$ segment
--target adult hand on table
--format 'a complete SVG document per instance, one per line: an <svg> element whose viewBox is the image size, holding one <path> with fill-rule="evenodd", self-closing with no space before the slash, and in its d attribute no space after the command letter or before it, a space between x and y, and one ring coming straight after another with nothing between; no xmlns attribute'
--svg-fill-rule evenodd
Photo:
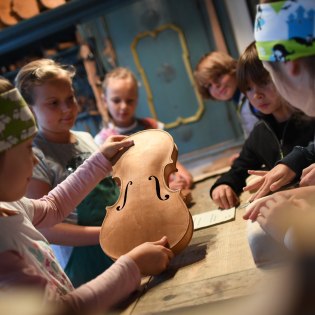
<svg viewBox="0 0 315 315"><path fill-rule="evenodd" d="M265 171L261 171L249 170L248 173L254 175L261 176L261 178L253 183L244 187L243 190L246 191L250 191L258 189L256 193L251 196L249 200L251 202L267 195L271 192L275 192L284 186L290 183L296 177L296 173L287 166L283 164L278 164L271 170L267 172Z"/></svg>

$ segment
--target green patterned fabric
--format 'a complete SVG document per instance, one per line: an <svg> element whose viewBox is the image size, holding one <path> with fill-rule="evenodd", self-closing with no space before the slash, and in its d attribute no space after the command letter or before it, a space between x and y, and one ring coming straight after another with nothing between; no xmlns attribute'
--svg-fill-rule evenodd
<svg viewBox="0 0 315 315"><path fill-rule="evenodd" d="M0 152L7 150L20 143L23 142L36 134L37 130L34 117L31 111L21 95L17 89L13 89L0 95Z"/></svg>
<svg viewBox="0 0 315 315"><path fill-rule="evenodd" d="M290 0L286 1L282 1L266 4L258 4L255 22L255 37L257 50L260 60L275 62L283 62L313 55L315 55L314 33L315 5L315 0Z"/></svg>

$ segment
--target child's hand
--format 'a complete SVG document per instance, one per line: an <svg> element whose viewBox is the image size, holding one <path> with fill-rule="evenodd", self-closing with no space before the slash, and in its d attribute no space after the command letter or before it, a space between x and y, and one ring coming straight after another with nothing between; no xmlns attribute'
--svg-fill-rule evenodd
<svg viewBox="0 0 315 315"><path fill-rule="evenodd" d="M264 205L260 207L256 220L264 231L277 241L283 244L285 234L289 228L292 224L291 216L292 210L296 211L294 204L291 200L289 201L283 193L276 193L273 198L268 198L268 201L264 202Z"/></svg>
<svg viewBox="0 0 315 315"><path fill-rule="evenodd" d="M217 186L212 192L211 196L214 202L222 209L227 209L231 208L235 206L239 203L239 199L235 192L234 191L230 186L223 184L218 186Z"/></svg>
<svg viewBox="0 0 315 315"><path fill-rule="evenodd" d="M290 183L295 177L296 173L287 166L283 164L277 164L273 169L268 172L262 171L255 171L249 170L248 173L255 175L262 176L262 178L254 183L243 188L244 191L249 191L255 189L259 190L251 197L249 201L252 201L258 199L267 195L271 192L274 192L278 190L282 187Z"/></svg>
<svg viewBox="0 0 315 315"><path fill-rule="evenodd" d="M260 215L260 209L268 207L272 204L274 204L279 194L282 194L286 192L279 192L271 195L266 196L255 200L247 206L246 211L247 212L243 215L243 219L247 220L256 221L257 217ZM280 195L280 200L282 200L282 198Z"/></svg>
<svg viewBox="0 0 315 315"><path fill-rule="evenodd" d="M315 186L309 186L305 187L298 188L277 192L268 196L258 199L251 203L247 208L246 212L243 217L245 220L249 219L255 221L260 214L262 208L270 208L276 204L281 206L286 199L289 202L293 202L293 199L303 199L310 204L315 205Z"/></svg>
<svg viewBox="0 0 315 315"><path fill-rule="evenodd" d="M107 159L114 165L117 161L126 150L130 147L134 145L134 144L133 140L123 140L127 137L126 136L116 135L114 136L110 136L104 143L100 148L100 150Z"/></svg>
<svg viewBox="0 0 315 315"><path fill-rule="evenodd" d="M299 185L301 187L309 186L314 185L315 185L315 162L308 167L304 169L302 173L301 178Z"/></svg>
<svg viewBox="0 0 315 315"><path fill-rule="evenodd" d="M187 184L184 178L177 173L173 173L175 174L171 174L169 181L169 188L173 190L178 190L185 189L187 185Z"/></svg>
<svg viewBox="0 0 315 315"><path fill-rule="evenodd" d="M314 231L314 224L313 207L315 200L315 187L309 186L311 187L305 187L279 192L273 194L254 201L247 209L247 213L242 217L246 219L256 220L260 225L264 231L270 235L276 240L282 243L286 232L291 227L293 227L295 231L299 232L300 241L305 242L304 238L307 231L306 232L309 221L310 231Z"/></svg>
<svg viewBox="0 0 315 315"><path fill-rule="evenodd" d="M156 275L160 273L166 269L174 255L172 251L166 247L168 244L167 238L164 235L159 241L155 242L147 242L140 245L136 247L132 250L126 254L128 256L134 260L138 267L142 275Z"/></svg>
<svg viewBox="0 0 315 315"><path fill-rule="evenodd" d="M179 174L178 174L185 182L185 187L183 188L187 189L191 188L193 183L193 178L191 174L187 171L182 171L182 170L180 171L179 169Z"/></svg>

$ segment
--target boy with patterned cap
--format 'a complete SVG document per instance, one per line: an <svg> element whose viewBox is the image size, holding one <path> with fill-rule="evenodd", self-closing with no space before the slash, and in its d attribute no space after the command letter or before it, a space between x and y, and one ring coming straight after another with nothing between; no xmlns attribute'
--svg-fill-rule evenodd
<svg viewBox="0 0 315 315"><path fill-rule="evenodd" d="M315 117L315 46L314 42L315 28L314 16L315 12L315 0L296 0L294 1L284 1L260 4L257 11L255 27L255 37L259 57L270 74L280 94L294 106L305 112L309 116ZM263 176L256 186L262 185L255 196L256 201L249 206L244 217L246 219L256 220L264 230L277 240L281 242L285 241L288 246L292 247L292 229L288 228L293 224L297 224L305 217L303 224L305 230L307 221L313 223L312 217L315 200L315 189L314 184L315 164L314 143L307 147L296 147L290 155L272 170ZM287 191L278 192L266 197L257 199L278 189L301 175L300 186L309 186ZM298 170L310 165L299 174ZM251 184L245 189L253 189Z"/></svg>

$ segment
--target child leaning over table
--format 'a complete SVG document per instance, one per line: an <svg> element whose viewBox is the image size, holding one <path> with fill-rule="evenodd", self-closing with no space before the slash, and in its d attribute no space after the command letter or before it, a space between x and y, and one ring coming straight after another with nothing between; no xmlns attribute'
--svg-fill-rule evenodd
<svg viewBox="0 0 315 315"><path fill-rule="evenodd" d="M240 90L244 93L251 103L256 109L260 119L255 126L242 148L240 155L233 163L230 170L219 178L210 189L210 195L216 204L223 209L227 209L236 206L239 202L239 196L246 184L246 179L249 175L247 170L270 169L275 165L275 163L288 154L297 145L306 145L313 140L315 129L315 120L308 117L301 112L295 109L284 99L277 92L269 74L264 68L258 57L257 52L254 41L245 50L239 58L236 75Z"/></svg>
<svg viewBox="0 0 315 315"><path fill-rule="evenodd" d="M295 30L297 35L303 41L298 41L288 37L288 19L298 11L311 12L315 11L315 2L311 0L297 0L290 2L288 7L286 1L271 3L276 1L261 1L265 3L260 5L256 17L256 25L260 25L260 21L264 20L264 25L255 28L256 47L259 53L259 58L269 72L280 94L294 106L309 116L315 117L315 50L312 44L306 45L312 38L305 35L306 29L302 27ZM314 171L314 164L311 165L309 169L302 173L303 187L279 192L260 198L285 184L286 173L279 164L266 175L262 177L261 187L253 199L257 199L248 208L243 218L258 222L264 230L280 243L294 250L300 250L292 231L299 230L302 234L296 233L304 241L309 242L313 250L315 242L314 232L314 206L315 202ZM300 152L304 157L303 161L310 164L314 162L314 148L308 152L300 148ZM303 180L307 175L311 175L313 180ZM273 46L275 42L279 42L277 46ZM312 29L310 34L314 34L314 29ZM310 234L305 232L310 228ZM294 228L289 230L290 225ZM304 238L310 236L308 240ZM289 181L294 178L296 173Z"/></svg>
<svg viewBox="0 0 315 315"><path fill-rule="evenodd" d="M23 197L28 183L32 175L32 168L38 161L32 150L32 141L36 132L35 119L17 89L13 89L7 81L0 80L0 114L2 118L0 140L0 232L1 236L0 249L0 285L2 291L11 291L17 288L33 289L38 287L43 293L43 303L53 301L74 314L93 314L97 312L104 311L124 298L140 285L140 274L157 274L165 269L173 255L171 251L164 246L168 243L166 237L154 243L144 243L118 259L111 267L96 278L74 290L73 286L57 261L46 239L37 229L51 226L59 222L72 211L101 179L105 177L111 169L110 160L115 159L119 150L133 145L132 141L122 141L123 135L112 138L106 143L63 182L41 199L36 200Z"/></svg>
<svg viewBox="0 0 315 315"><path fill-rule="evenodd" d="M308 117L288 104L278 93L268 73L264 68L258 57L255 43L251 43L246 49L240 57L237 68L237 77L240 89L246 96L254 107L259 111L260 119L244 144L239 157L234 161L230 170L225 174L219 178L211 188L210 194L215 203L223 209L235 206L239 203L239 195L246 184L245 180L249 175L247 170L270 169L275 165L275 163L292 151L294 146L299 145L305 146L313 140L315 128L315 120ZM249 242L256 265L268 262L273 262L285 258L285 252L282 248L260 229L256 222L248 225L248 232Z"/></svg>
<svg viewBox="0 0 315 315"><path fill-rule="evenodd" d="M314 36L314 30L311 25L301 21L301 26L295 30L297 37L293 38L289 38L286 34L292 32L292 23L285 24L283 19L290 18L299 11L302 12L313 12L314 8L314 1L310 0L291 2L287 8L285 3L274 1L260 1L265 4L258 6L259 10L256 16L256 25L260 25L262 17L266 17L268 22L264 27L260 27L256 29L255 35L258 39L257 44L259 51L259 57L262 61L265 67L270 73L280 94L286 99L290 100L293 106L305 112L308 116L315 117L314 102L315 97L314 88L314 83L312 79L315 75L313 71L315 62L314 55L314 46L312 43ZM299 146L295 147L291 154L280 161L271 171L267 172L251 171L252 174L260 176L260 180L255 182L244 188L244 190L258 189L257 193L253 195L250 201L260 198L280 189L284 186L299 181L299 186L303 187L311 185L315 185L315 151L314 143L306 147ZM274 29L270 21L274 18L278 20L275 24L283 27L283 35L279 34L278 30ZM279 15L275 16L274 7L279 7ZM270 2L278 2L275 4L267 4Z"/></svg>
<svg viewBox="0 0 315 315"><path fill-rule="evenodd" d="M275 293L276 300L285 306L285 311L281 314L286 315L315 314L314 300L315 268L315 261L314 257L315 249L315 209L314 164L303 170L301 178L292 172L287 174L288 168L283 169L280 164L264 176L261 183L261 187L243 218L258 222L264 231L277 241L295 254L295 273L291 278L291 285L294 289L295 296L290 297L287 287ZM315 0L275 1L264 0L257 8L255 27L255 37L259 58L269 72L279 93L295 107L298 108L311 117L315 117L315 65L314 24L307 21L313 19L315 4ZM304 155L303 163L314 163L314 150L314 146L309 154L307 151L312 148L304 149L300 148L296 150L299 156ZM301 180L299 184L303 187L277 192L273 192L296 178ZM292 24L288 22L302 13L305 18L298 19L299 27L292 28ZM269 300L264 302L270 304ZM294 30L294 37L291 36Z"/></svg>

